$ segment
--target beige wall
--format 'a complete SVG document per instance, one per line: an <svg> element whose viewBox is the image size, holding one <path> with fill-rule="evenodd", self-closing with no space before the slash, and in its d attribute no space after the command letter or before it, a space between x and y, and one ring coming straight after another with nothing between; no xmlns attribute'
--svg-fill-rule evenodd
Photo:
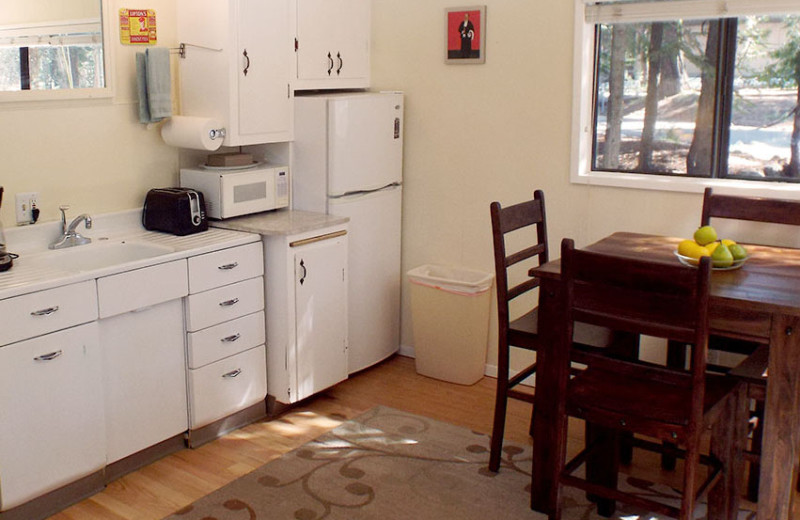
<svg viewBox="0 0 800 520"><path fill-rule="evenodd" d="M33 104L0 104L0 116L4 137L0 142L0 184L6 189L0 217L7 227L16 224L13 208L14 194L19 192L38 191L40 196L41 221L59 219L58 205L70 203L73 216L81 212L100 213L140 207L149 187L169 185L177 181L178 154L176 149L166 146L160 138L157 125L141 125L138 121L134 71L136 47L122 46L119 42L117 15L119 8L129 6L120 0L110 0L110 13L114 66L109 75L115 82L116 95L113 99L97 100L37 102ZM175 27L175 6L173 0L151 0L146 7L156 9L159 45L176 46ZM174 56L173 70L177 63Z"/></svg>
<svg viewBox="0 0 800 520"><path fill-rule="evenodd" d="M0 15L0 25L10 25L35 22L45 22L72 19L82 19L96 17L100 15L100 0L5 0L2 5L2 11Z"/></svg>
<svg viewBox="0 0 800 520"><path fill-rule="evenodd" d="M507 205L525 199L538 187L546 191L550 238L556 257L561 237L572 236L580 246L620 229L675 235L691 233L699 217L700 196L572 185L569 181L570 125L571 121L573 8L570 0L487 0L487 59L484 65L445 65L444 60L444 9L455 4L438 0L373 0L373 88L398 89L406 92L404 233L403 238L403 271L424 263L446 263L492 271L488 204L495 199ZM169 185L177 181L178 152L162 143L156 127L138 124L133 71L135 48L120 46L116 25L117 9L131 6L111 0L112 37L118 95L111 101L0 106L5 138L0 143L0 185L5 185L7 202L18 192L39 190L43 221L57 219L59 204L72 203L74 212L100 213L139 207L148 187ZM151 0L146 7L157 10L160 45L175 46L175 6L173 0ZM407 291L403 304L403 344L412 345ZM6 203L0 214L7 227L14 224L13 204ZM495 338L491 333L489 360L493 364Z"/></svg>
<svg viewBox="0 0 800 520"><path fill-rule="evenodd" d="M403 271L425 263L446 263L493 271L488 205L493 199L507 205L527 199L537 187L545 191L553 256L557 256L561 237L569 236L582 246L618 229L674 235L691 234L700 218L700 195L695 195L582 186L569 183L572 86L573 6L570 0L487 0L486 63L482 65L448 65L444 63L444 11L458 3L438 0L415 1L373 0L373 87L380 89L398 89L406 92ZM407 289L403 299L403 344L413 346ZM495 321L493 317L488 362L494 366L496 357Z"/></svg>

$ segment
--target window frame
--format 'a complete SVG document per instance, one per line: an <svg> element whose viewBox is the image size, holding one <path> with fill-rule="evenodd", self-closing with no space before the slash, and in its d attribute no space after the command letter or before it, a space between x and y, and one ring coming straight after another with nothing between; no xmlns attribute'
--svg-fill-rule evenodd
<svg viewBox="0 0 800 520"><path fill-rule="evenodd" d="M105 86L98 88L86 88L43 90L32 90L0 91L0 110L10 107L29 106L33 103L42 103L44 107L52 102L66 101L71 102L88 102L93 103L97 100L104 102L111 102L116 96L116 78L113 40L111 34L114 27L111 23L113 19L108 0L98 0L101 6L100 21L102 32L103 61Z"/></svg>
<svg viewBox="0 0 800 520"><path fill-rule="evenodd" d="M588 0L574 0L573 99L572 114L570 183L620 188L696 193L702 193L706 187L712 187L717 191L725 193L800 200L800 184L788 182L747 180L713 177L697 177L662 175L596 170L592 169L593 133L594 129L595 63L596 58L595 45L596 23L587 21L585 11ZM675 4L685 4L682 0L677 0ZM658 21L659 16L655 16L653 21Z"/></svg>

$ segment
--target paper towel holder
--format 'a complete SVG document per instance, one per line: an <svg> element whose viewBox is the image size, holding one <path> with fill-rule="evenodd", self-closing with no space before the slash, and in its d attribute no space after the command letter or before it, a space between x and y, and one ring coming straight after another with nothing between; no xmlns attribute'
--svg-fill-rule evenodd
<svg viewBox="0 0 800 520"><path fill-rule="evenodd" d="M213 129L209 130L209 138L212 140L216 140L217 138L224 139L226 136L226 129L224 128L220 128L218 129Z"/></svg>

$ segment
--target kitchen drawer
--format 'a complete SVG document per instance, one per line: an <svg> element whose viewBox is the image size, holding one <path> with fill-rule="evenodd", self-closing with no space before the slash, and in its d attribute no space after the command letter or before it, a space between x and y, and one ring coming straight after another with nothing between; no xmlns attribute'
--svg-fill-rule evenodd
<svg viewBox="0 0 800 520"><path fill-rule="evenodd" d="M37 336L76 325L93 321L97 319L98 312L96 286L94 280L87 281L0 300L0 316L3 316L3 325L0 329L0 345L2 345Z"/></svg>
<svg viewBox="0 0 800 520"><path fill-rule="evenodd" d="M188 294L187 266L185 260L175 261L134 270L97 279L97 287L100 318L105 318L180 298Z"/></svg>
<svg viewBox="0 0 800 520"><path fill-rule="evenodd" d="M196 429L262 401L266 396L266 358L265 347L262 345L198 369L189 370L190 429Z"/></svg>
<svg viewBox="0 0 800 520"><path fill-rule="evenodd" d="M188 360L189 368L198 368L265 343L265 316L263 310L255 313L195 332L189 332L188 337Z"/></svg>
<svg viewBox="0 0 800 520"><path fill-rule="evenodd" d="M196 256L188 259L189 271L189 289L192 294L255 277L263 275L264 269L262 245L260 241L254 243Z"/></svg>
<svg viewBox="0 0 800 520"><path fill-rule="evenodd" d="M263 276L254 278L197 294L191 294L186 300L186 308L187 330L193 332L236 318L262 310L264 306L264 287Z"/></svg>

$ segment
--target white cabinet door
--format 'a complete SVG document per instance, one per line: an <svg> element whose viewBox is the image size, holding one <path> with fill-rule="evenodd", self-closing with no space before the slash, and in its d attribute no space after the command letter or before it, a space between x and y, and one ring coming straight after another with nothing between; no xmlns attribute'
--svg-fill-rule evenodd
<svg viewBox="0 0 800 520"><path fill-rule="evenodd" d="M4 511L101 469L105 462L105 437L103 411L101 359L97 335L97 326L94 322L0 348L0 408L2 412L0 428L0 501Z"/></svg>
<svg viewBox="0 0 800 520"><path fill-rule="evenodd" d="M368 0L297 0L297 77L296 88L365 88L369 86L369 75L370 5Z"/></svg>
<svg viewBox="0 0 800 520"><path fill-rule="evenodd" d="M185 366L185 351L182 301L177 299L147 308L100 320L100 335L105 365L104 370L105 401L108 447L108 462L111 463L186 431L188 427L188 417Z"/></svg>
<svg viewBox="0 0 800 520"><path fill-rule="evenodd" d="M296 345L295 360L297 399L302 399L331 386L347 378L347 254L347 235L342 235L293 247L295 275L294 293L295 297L295 315Z"/></svg>
<svg viewBox="0 0 800 520"><path fill-rule="evenodd" d="M238 77L239 106L238 111L240 144L263 142L263 136L284 136L284 140L290 140L292 120L292 95L288 80L291 69L291 58L290 17L288 0L239 0L238 21L238 57L241 67Z"/></svg>
<svg viewBox="0 0 800 520"><path fill-rule="evenodd" d="M291 90L293 48L291 24L290 0L177 0L177 34L180 42L186 44L185 58L179 59L182 115L217 118L226 129L224 146L237 146L253 144L290 141L292 137L293 117L293 94Z"/></svg>

